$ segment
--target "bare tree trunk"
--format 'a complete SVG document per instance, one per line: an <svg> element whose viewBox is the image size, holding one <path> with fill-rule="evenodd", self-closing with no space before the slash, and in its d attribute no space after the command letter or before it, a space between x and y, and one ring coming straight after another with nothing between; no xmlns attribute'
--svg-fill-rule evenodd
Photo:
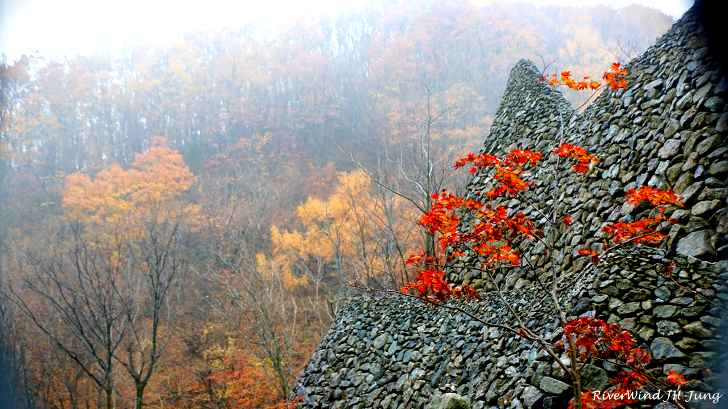
<svg viewBox="0 0 728 409"><path fill-rule="evenodd" d="M221 297L203 299L209 308L221 316L223 320L245 340L248 347L263 364L263 369L272 386L276 389L280 398L287 399L296 376L293 364L293 342L298 334L298 307L296 302L284 289L280 274L274 265L265 266L256 264L255 258L248 254L243 243L237 243L237 257L233 258L224 257L222 252L216 252L217 262L209 266L202 276L220 291ZM221 272L223 265L226 272Z"/></svg>
<svg viewBox="0 0 728 409"><path fill-rule="evenodd" d="M123 278L123 287L124 299L123 310L128 323L125 336L126 348L120 348L114 357L126 370L135 383L135 409L142 409L145 389L154 373L171 337L180 307L183 275L187 267L183 256L182 233L182 215L171 219L163 219L159 214L159 209L154 207L149 219L135 241L125 241L124 253L126 267Z"/></svg>
<svg viewBox="0 0 728 409"><path fill-rule="evenodd" d="M86 374L106 395L106 409L114 408L114 354L122 339L127 322L121 313L121 301L116 289L120 266L107 256L118 251L116 247L107 247L97 242L89 246L81 225L73 224L52 237L63 245L46 246L42 243L35 247L17 248L16 253L20 255L17 263L27 272L23 288L10 287L2 293L44 334ZM47 249L56 249L46 254Z"/></svg>

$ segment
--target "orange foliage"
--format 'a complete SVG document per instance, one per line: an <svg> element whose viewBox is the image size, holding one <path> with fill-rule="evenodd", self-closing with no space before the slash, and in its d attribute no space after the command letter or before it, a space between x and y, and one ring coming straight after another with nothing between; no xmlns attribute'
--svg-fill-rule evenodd
<svg viewBox="0 0 728 409"><path fill-rule="evenodd" d="M617 324L609 323L593 317L581 317L567 322L563 327L565 337L572 337L578 355L578 359L582 361L593 358L613 359L617 358L626 363L629 368L636 369L648 362L650 358L643 350L634 348L635 344L630 333L622 330ZM556 347L564 348L564 340L557 342Z"/></svg>
<svg viewBox="0 0 728 409"><path fill-rule="evenodd" d="M450 194L444 191L431 196L435 201L429 212L419 221L432 233L439 233L438 239L443 250L449 252L449 259L474 252L481 268L486 269L497 263L519 265L519 254L512 250L514 241L525 239L537 241L542 234L524 214L517 212L509 217L506 209ZM606 397L592 391L583 394L582 408L607 409L634 402L628 393L645 384L648 378L644 373L644 366L650 359L646 352L636 347L631 334L618 326L593 317L583 317L564 323L564 339L555 345L557 350L569 344L568 353L575 353L581 362L593 359L614 359L626 365L631 371L613 379L614 394ZM505 158L492 155L468 155L457 162L455 167L472 164L471 174L477 172L478 168L493 167L496 187L487 193L487 198L491 199L506 194L515 195L525 191L531 185L520 178L527 175L520 166L537 164L542 155L526 150L515 149ZM417 280L402 287L403 292L413 291L418 298L428 303L442 303L453 297L481 300L477 292L469 286L455 286L444 279L445 274L433 257L424 259L424 255L410 256L409 263L424 263L425 268L417 274ZM629 223L619 222L606 225L602 231L611 234L611 240L616 244L626 242L658 242L665 237L650 226L665 220L663 205L658 216ZM648 187L627 193L626 203L636 205L646 199L656 206L669 204L682 205L680 198L671 191L667 192ZM588 164L600 160L582 148L564 143L552 153L576 161L575 172L580 173L588 171ZM596 251L583 249L578 254L590 256L593 264L599 263L601 257ZM465 212L473 216L468 226L461 226L461 217ZM668 377L670 383L685 382L676 374ZM572 224L571 216L565 216L562 221L566 227ZM526 332L522 327L518 333L525 337ZM605 240L604 252L609 248ZM563 76L568 77L569 73L564 71Z"/></svg>
<svg viewBox="0 0 728 409"><path fill-rule="evenodd" d="M577 163L574 167L573 170L578 173L582 173L588 171L590 162L599 162L598 158L592 155L589 155L584 148L577 146L570 145L566 143L563 143L553 152L561 157L571 158L577 161Z"/></svg>
<svg viewBox="0 0 728 409"><path fill-rule="evenodd" d="M638 205L641 201L646 200L650 201L654 206L658 206L666 204L674 204L682 206L683 204L680 197L675 194L672 190L668 191L664 191L647 186L642 186L639 190L631 189L626 196L626 202L633 205Z"/></svg>
<svg viewBox="0 0 728 409"><path fill-rule="evenodd" d="M165 146L166 140L161 137L155 137L147 153L137 154L130 170L125 170L115 164L98 173L93 181L88 175L78 172L67 176L63 194L63 205L71 215L82 219L87 218L96 223L108 223L114 225L133 214L143 214L163 202L168 201L191 187L198 180L189 170L179 153Z"/></svg>
<svg viewBox="0 0 728 409"><path fill-rule="evenodd" d="M467 249L475 251L483 259L483 263L490 264L501 261L514 265L518 265L518 256L508 244L514 239L521 236L535 240L536 236L542 234L535 229L535 224L522 213L516 213L512 217L508 217L506 209L501 206L494 208L489 204L484 206L478 201L456 197L444 191L440 195L436 194L432 196L435 201L429 212L422 217L420 224L427 227L430 233L440 233L439 241L443 249L454 249L454 256L460 255L461 251ZM458 213L463 210L474 211L478 221L470 231L459 231L460 220Z"/></svg>
<svg viewBox="0 0 728 409"><path fill-rule="evenodd" d="M261 364L257 363L241 350L236 351L226 355L223 363L224 369L211 374L210 379L224 385L226 401L231 403L233 407L252 409L274 408L278 403L278 394L268 380Z"/></svg>
<svg viewBox="0 0 728 409"><path fill-rule="evenodd" d="M651 218L647 218L632 222L618 222L610 224L604 227L602 232L610 234L610 238L616 244L630 240L634 243L646 242L656 243L667 237L655 230L652 226L664 221L668 221L674 224L678 221L674 219L668 219L665 215L666 208L663 206L667 204L682 206L681 198L672 191L664 191L646 186L642 186L639 190L630 190L625 197L628 204L637 205L644 200L649 200L654 206L663 205L659 210L659 215Z"/></svg>
<svg viewBox="0 0 728 409"><path fill-rule="evenodd" d="M482 298L472 287L463 285L454 286L443 278L445 273L434 268L435 264L433 258L427 258L425 263L431 266L421 271L417 274L416 282L407 284L402 289L403 292L412 291L420 299L428 303L442 303L453 297L460 299L465 299L469 301L473 299L482 300ZM408 263L420 262L422 257L412 256Z"/></svg>
<svg viewBox="0 0 728 409"><path fill-rule="evenodd" d="M485 194L490 199L507 194L515 196L519 192L524 192L531 184L524 182L521 178L524 174L521 166L528 165L535 165L543 156L539 153L528 150L515 149L511 151L509 155L504 158L492 155L482 154L477 156L470 154L456 162L455 168L459 168L468 163L472 164L471 173L475 173L477 168L490 167L495 167L496 170L494 178L501 184Z"/></svg>
<svg viewBox="0 0 728 409"><path fill-rule="evenodd" d="M686 383L686 381L683 376L673 371L669 371L668 373L667 371L667 382L671 384L671 385L678 386L682 385Z"/></svg>
<svg viewBox="0 0 728 409"><path fill-rule="evenodd" d="M577 252L581 255L586 255L591 256L591 262L594 264L598 264L600 259L599 258L599 254L592 250L582 249Z"/></svg>
<svg viewBox="0 0 728 409"><path fill-rule="evenodd" d="M620 68L620 63L615 63L610 66L610 71L604 73L603 78L607 84L609 84L612 90L615 90L619 88L623 88L626 89L627 87L626 81L624 77L627 73L626 69Z"/></svg>
<svg viewBox="0 0 728 409"><path fill-rule="evenodd" d="M541 78L541 82L548 81L548 85L555 87L563 85L576 91L588 90L598 90L602 85L600 81L593 80L588 76L583 77L583 81L577 81L573 79L570 71L563 71L559 74L545 75ZM613 91L619 88L627 88L627 84L624 77L627 73L626 69L621 68L619 63L615 63L610 66L610 71L604 72L603 77L606 84L610 86Z"/></svg>

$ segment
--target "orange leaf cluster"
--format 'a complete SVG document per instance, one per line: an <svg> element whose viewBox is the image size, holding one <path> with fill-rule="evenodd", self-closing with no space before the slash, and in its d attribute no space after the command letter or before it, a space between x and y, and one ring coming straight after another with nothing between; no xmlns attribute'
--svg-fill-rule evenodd
<svg viewBox="0 0 728 409"><path fill-rule="evenodd" d="M468 301L473 299L482 300L481 296L471 287L461 285L453 287L450 283L443 278L445 273L431 267L419 272L417 276L416 282L407 284L401 291L406 292L412 290L417 297L426 302L431 303L443 303L452 297L460 299L467 299Z"/></svg>
<svg viewBox="0 0 728 409"><path fill-rule="evenodd" d="M681 206L683 205L681 198L672 191L665 191L645 186L643 186L638 190L631 189L626 196L626 202L633 205L637 205L644 200L648 200L655 206L663 205L658 212L660 213L657 217L643 219L633 222L618 222L610 224L604 227L602 231L611 235L611 240L618 244L630 240L634 243L646 242L657 243L667 237L651 227L663 221L668 221L674 224L678 221L674 219L668 219L665 215L665 209L664 205L671 204Z"/></svg>
<svg viewBox="0 0 728 409"><path fill-rule="evenodd" d="M579 360L582 361L593 358L618 358L624 361L629 368L637 368L648 362L650 358L643 350L634 348L635 344L630 333L621 329L617 324L608 323L601 319L590 317L580 317L569 321L564 326L564 335L576 339L575 343ZM563 347L563 341L558 345Z"/></svg>
<svg viewBox="0 0 728 409"><path fill-rule="evenodd" d="M667 371L667 375L666 379L668 383L674 386L678 386L683 385L687 382L686 381L683 376L682 376L676 372L672 371L668 372Z"/></svg>
<svg viewBox="0 0 728 409"><path fill-rule="evenodd" d="M590 390L583 395L583 408L609 409L619 406L636 402L631 394L639 387L645 385L647 378L640 369L651 359L644 350L635 347L635 343L629 331L624 331L616 324L612 324L593 317L581 317L570 321L564 325L564 335L573 341L577 351L577 358L582 362L593 358L604 359L618 359L626 364L632 371L626 373L622 372L620 377L615 378L611 383L617 387L607 395L597 394ZM558 341L557 347L563 348L564 342ZM569 408L573 408L573 401Z"/></svg>
<svg viewBox="0 0 728 409"><path fill-rule="evenodd" d="M541 78L541 82L548 82L548 85L555 87L563 85L576 91L588 90L598 90L602 85L600 81L594 80L587 76L583 77L583 80L577 81L573 78L570 71L563 71L559 74L545 75ZM624 76L628 72L621 67L619 63L615 63L610 66L610 71L604 72L603 77L606 84L610 85L611 89L615 90L619 88L626 88L627 84Z"/></svg>
<svg viewBox="0 0 728 409"><path fill-rule="evenodd" d="M539 153L528 150L516 149L510 152L509 155L504 158L493 155L482 154L477 155L470 154L456 162L455 168L459 168L469 163L473 166L469 172L473 173L477 172L478 168L487 167L495 167L494 179L500 184L485 195L490 199L507 194L515 195L519 192L524 191L532 184L527 183L520 178L524 175L522 167L526 165L535 165L543 156Z"/></svg>
<svg viewBox="0 0 728 409"><path fill-rule="evenodd" d="M618 222L607 225L602 229L602 232L610 234L610 239L616 244L631 240L635 244L642 242L653 243L657 243L664 239L666 236L653 229L652 225L660 222L666 220L663 216L657 216L659 217L642 219L634 222Z"/></svg>
<svg viewBox="0 0 728 409"><path fill-rule="evenodd" d="M627 73L627 71L621 67L619 63L615 63L610 66L610 71L608 71L603 74L603 78L607 84L609 84L612 90L615 90L619 88L627 89L627 84L624 77Z"/></svg>
<svg viewBox="0 0 728 409"><path fill-rule="evenodd" d="M512 265L519 265L519 255L510 247L510 242L517 237L524 237L534 240L541 233L535 229L535 224L523 214L519 212L510 217L506 209L501 206L494 208L489 204L485 205L475 200L456 197L444 191L432 196L435 202L419 223L427 228L430 233L440 232L438 240L443 250L448 249L453 251L452 257L460 255L466 250L471 250L477 253L486 265L498 262L505 262ZM458 229L460 223L459 212L471 212L477 221L473 227L465 231Z"/></svg>
<svg viewBox="0 0 728 409"><path fill-rule="evenodd" d="M599 260L599 255L596 251L586 249L582 249L578 251L580 255L587 255L591 257L591 262L594 264L598 264L600 259Z"/></svg>
<svg viewBox="0 0 728 409"><path fill-rule="evenodd" d="M675 204L681 206L683 205L682 198L676 195L673 190L665 191L647 186L642 186L637 192L634 188L628 192L626 196L626 202L633 205L637 205L644 200L649 200L654 206L658 206L668 204Z"/></svg>
<svg viewBox="0 0 728 409"><path fill-rule="evenodd" d="M555 87L562 84L567 87L574 90L579 91L588 89L593 90L597 90L602 84L598 81L591 80L590 76L585 76L582 81L577 81L572 78L570 71L562 71L559 78L558 74L546 75L541 79L542 82L548 80L548 85Z"/></svg>
<svg viewBox="0 0 728 409"><path fill-rule="evenodd" d="M467 250L475 252L483 264L505 263L519 266L519 256L509 245L514 238L524 237L534 240L543 233L535 229L535 224L522 213L517 213L510 217L504 207L493 208L490 204L486 205L474 200L455 196L443 190L440 194L431 195L435 202L419 223L428 228L429 233L439 233L438 240L443 250L450 249L450 258L464 255ZM454 296L459 298L480 299L476 291L467 285L454 287L443 278L445 273L432 267L435 263L434 257L427 258L422 254L410 256L408 264L424 262L429 267L419 272L416 281L405 286L402 291L414 291L417 297L428 302L443 302ZM471 229L459 231L460 219L458 215L461 212L470 212L478 222ZM525 157L514 158L514 164Z"/></svg>
<svg viewBox="0 0 728 409"><path fill-rule="evenodd" d="M587 152L584 148L566 143L562 143L553 153L559 156L573 159L577 161L577 164L575 165L573 170L578 173L582 173L588 171L590 162L599 162L599 160L596 156L590 155Z"/></svg>
<svg viewBox="0 0 728 409"><path fill-rule="evenodd" d="M517 212L510 216L505 208L453 195L444 190L431 196L435 202L420 221L420 225L427 227L430 233L439 233L438 240L443 250L449 251L449 259L471 252L475 254L483 268L496 263L519 265L519 255L512 249L513 241L521 239L537 240L542 234L523 213ZM609 409L635 402L634 393L638 387L645 385L648 379L642 368L651 359L644 350L637 348L631 334L618 326L592 317L581 317L565 323L563 330L565 339L556 343L554 348L563 349L566 342L574 347L578 360L584 362L591 359L613 359L624 363L631 371L623 373L612 381L613 389L607 397L590 390L583 395L583 408ZM537 164L542 155L526 150L514 150L505 158L492 155L469 155L457 161L456 168L471 164L471 173L476 173L480 167L495 167L494 178L500 184L486 194L489 199L508 193L514 195L530 186L520 178L525 175L521 166ZM408 264L425 262L428 267L418 273L416 281L405 286L402 292L413 291L418 298L430 303L442 303L453 297L481 300L479 294L469 286L454 286L444 279L445 274L432 257L426 258L423 254L410 257ZM664 206L658 216L630 223L620 222L607 225L602 231L610 234L615 244L630 240L636 242L656 242L665 237L650 227L654 224L666 220ZM643 200L649 200L653 205L682 204L674 192L644 187L637 191L631 190L627 196L627 203L638 204ZM564 143L552 153L577 161L574 171L581 173L587 171L590 163L600 161L583 148ZM589 249L581 249L578 254L591 257L591 263L599 263L599 253ZM460 223L463 212L472 215L471 224L465 228ZM676 374L668 376L668 382L679 384L685 380ZM567 227L572 224L571 216L564 216L563 222ZM526 334L522 328L519 333Z"/></svg>

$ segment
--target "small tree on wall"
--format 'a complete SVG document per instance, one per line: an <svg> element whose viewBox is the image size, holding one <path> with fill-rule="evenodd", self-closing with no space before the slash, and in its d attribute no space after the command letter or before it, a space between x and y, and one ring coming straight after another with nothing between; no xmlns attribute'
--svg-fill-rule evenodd
<svg viewBox="0 0 728 409"><path fill-rule="evenodd" d="M503 157L485 154L466 156L456 163L456 168L470 166L471 173L488 173L494 187L475 199L456 196L444 190L432 195L434 202L431 209L419 222L438 238L439 250L434 256L426 253L410 257L409 263L418 267L417 280L406 285L402 290L385 292L419 298L429 304L458 311L487 326L499 327L539 344L573 383L574 397L571 408L609 408L636 402L634 393L639 387L665 388L686 383L677 373L671 372L661 379L649 373L645 367L650 358L646 351L636 348L632 335L615 324L605 322L592 314L574 318L567 315L562 302L562 296L618 249L639 243L658 243L666 237L659 230L673 221L665 217L667 206L681 206L680 198L673 193L645 186L627 193L626 202L636 206L646 201L656 208L650 217L630 222L621 221L607 225L600 231L604 239L601 245L579 250L577 256L584 258L582 266L573 272L561 270L555 259L561 250L557 244L559 233L566 234L572 224L570 212L559 199L557 178L562 162L570 162L575 173L587 177L591 164L600 160L581 147L564 143L563 121L559 132L560 144L551 154L555 163L550 182L554 184L549 204L542 204L531 195L530 187L541 183L534 175L548 172L538 165L544 157L539 153L524 149L515 149ZM536 274L536 289L547 298L562 329L562 339L553 343L539 336L509 304L505 298L498 275L499 270L518 268L538 272L534 261L522 256L522 250L537 244L545 250L539 255L547 260L548 274ZM446 303L451 297L481 300L481 295L470 286L453 284L446 280L445 267L452 268L462 267L478 272L488 280L496 296L506 308L513 324L501 324L487 321L457 304ZM612 382L614 388L608 396L582 389L581 369L593 360L608 362L624 369ZM563 85L576 90L599 90L603 84L585 77L583 81L574 81L569 72L543 77L552 86ZM626 88L625 70L615 63L603 78L611 89ZM514 197L526 206L522 210L508 210L495 202L502 197ZM541 215L538 223L526 216L526 210Z"/></svg>

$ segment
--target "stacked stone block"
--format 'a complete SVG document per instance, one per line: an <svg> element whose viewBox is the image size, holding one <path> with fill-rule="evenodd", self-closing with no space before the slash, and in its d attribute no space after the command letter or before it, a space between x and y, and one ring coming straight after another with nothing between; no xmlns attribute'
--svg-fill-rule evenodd
<svg viewBox="0 0 728 409"><path fill-rule="evenodd" d="M557 92L540 82L540 73L532 63L520 60L512 70L504 96L482 151L499 155L517 147L549 153L562 141L582 146L601 159L584 178L565 167L555 174L553 157L533 177L540 182L531 188L538 201L549 207L555 193L574 225L557 232L557 266L565 281L585 263L577 251L583 248L601 249L603 237L600 232L606 223L639 219L650 215L650 207L625 205L624 193L643 185L674 190L685 198L685 207L670 207L668 215L680 221L664 231L669 237L660 247L623 248L562 296L561 302L573 317L590 311L633 332L641 346L652 353L651 369L657 376L673 370L692 380L690 389L728 395L726 327L728 300L728 263L723 259L728 253L728 144L727 79L708 49L704 31L691 10L643 55L628 65L628 90L606 91L582 112L576 110ZM365 296L353 298L342 310L297 382L294 393L304 398L305 408L424 408L437 396L451 391L463 396L472 408L565 408L570 396L570 382L539 346L508 332L472 321L467 316L409 299ZM550 303L534 287L535 278L550 271L552 259L540 256L545 249L537 245L524 253L537 267L535 271L526 269L508 270L497 276L507 302L524 316L528 325L549 342L560 339L561 333ZM472 285L483 292L485 301L461 304L485 320L514 324L490 283L477 269L449 268L449 280ZM596 362L585 369L586 387L604 390L619 368ZM478 173L470 180L468 195L474 198L491 187L487 175ZM499 202L507 208L524 209L517 199L509 198ZM643 402L642 407L670 408L669 403ZM662 271L674 263L673 280ZM700 401L696 407L711 407L711 401ZM532 209L529 216L538 222L540 215Z"/></svg>

